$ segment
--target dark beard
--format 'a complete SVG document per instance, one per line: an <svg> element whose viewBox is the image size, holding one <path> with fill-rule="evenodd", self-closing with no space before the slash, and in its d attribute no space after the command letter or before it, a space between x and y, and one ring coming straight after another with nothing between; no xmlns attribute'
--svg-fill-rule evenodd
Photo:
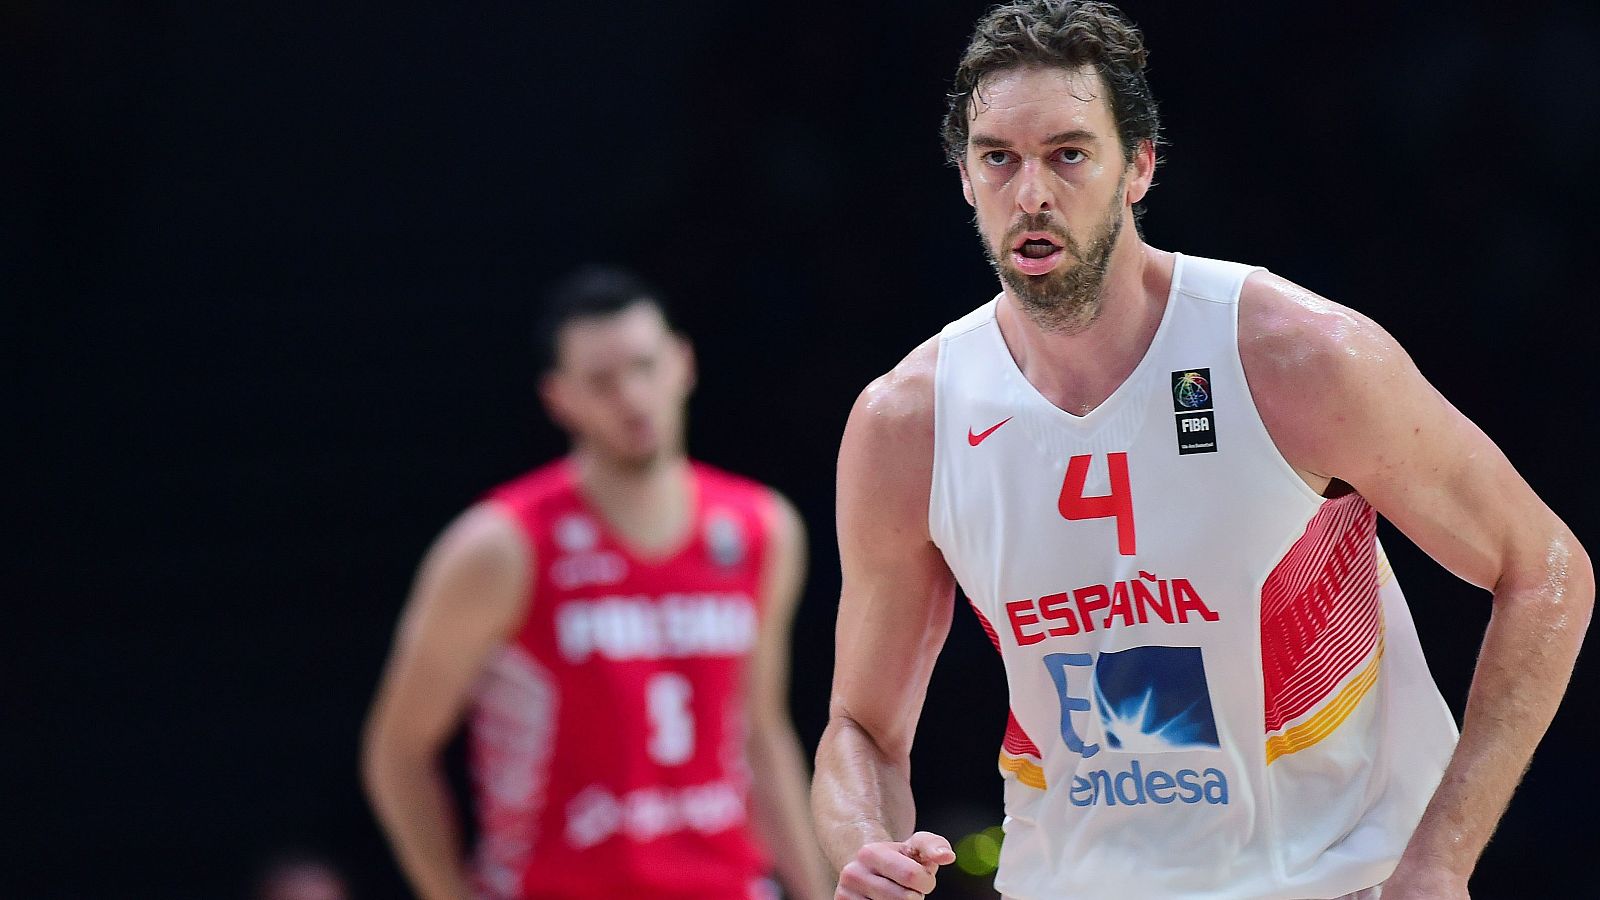
<svg viewBox="0 0 1600 900"><path fill-rule="evenodd" d="M1041 276L1030 276L1002 263L980 232L980 239L992 266L1028 316L1044 331L1072 334L1085 330L1097 319L1101 309L1101 294L1111 255L1123 226L1122 205L1124 184L1120 183L1102 224L1084 248L1046 212L1026 215L1011 228L1001 242L1002 247L1009 248L1022 233L1030 231L1048 232L1063 244L1063 251L1076 259L1076 263Z"/></svg>

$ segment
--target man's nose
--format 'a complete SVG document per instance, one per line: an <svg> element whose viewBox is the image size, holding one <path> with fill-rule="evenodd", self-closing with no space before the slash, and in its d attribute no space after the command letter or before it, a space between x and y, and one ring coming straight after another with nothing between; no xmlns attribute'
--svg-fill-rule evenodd
<svg viewBox="0 0 1600 900"><path fill-rule="evenodd" d="M621 380L619 393L621 401L630 413L642 413L646 411L649 405L654 385L649 377L636 373L631 373Z"/></svg>
<svg viewBox="0 0 1600 900"><path fill-rule="evenodd" d="M1024 159L1018 176L1019 180L1016 202L1021 211L1028 214L1034 214L1052 209L1053 197L1049 180L1053 175L1041 161L1036 159Z"/></svg>

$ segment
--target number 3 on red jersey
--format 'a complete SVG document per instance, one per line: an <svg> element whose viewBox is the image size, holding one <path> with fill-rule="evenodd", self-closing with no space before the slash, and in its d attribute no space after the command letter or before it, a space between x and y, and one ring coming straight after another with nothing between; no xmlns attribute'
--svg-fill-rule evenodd
<svg viewBox="0 0 1600 900"><path fill-rule="evenodd" d="M1107 463L1110 481L1110 494L1089 497L1084 492L1092 455L1077 455L1070 458L1058 502L1058 510L1065 519L1075 521L1110 517L1116 519L1119 554L1126 556L1136 555L1136 537L1126 452L1107 453Z"/></svg>

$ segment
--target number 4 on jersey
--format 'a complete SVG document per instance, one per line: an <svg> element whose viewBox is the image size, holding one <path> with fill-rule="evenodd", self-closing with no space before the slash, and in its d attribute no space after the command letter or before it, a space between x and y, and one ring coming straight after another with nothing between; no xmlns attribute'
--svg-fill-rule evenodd
<svg viewBox="0 0 1600 900"><path fill-rule="evenodd" d="M1136 537L1126 452L1107 453L1107 463L1110 480L1110 494L1089 497L1084 494L1092 455L1077 455L1070 458L1058 502L1058 510L1065 519L1075 521L1102 518L1116 518L1119 555L1131 556L1136 554Z"/></svg>

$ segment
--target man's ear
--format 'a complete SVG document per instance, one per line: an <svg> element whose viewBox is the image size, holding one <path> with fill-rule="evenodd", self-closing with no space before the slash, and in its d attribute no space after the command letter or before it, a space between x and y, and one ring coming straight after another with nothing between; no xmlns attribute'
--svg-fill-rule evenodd
<svg viewBox="0 0 1600 900"><path fill-rule="evenodd" d="M566 429L569 425L568 408L565 383L556 372L552 370L541 374L538 381L537 392L548 417L559 427Z"/></svg>
<svg viewBox="0 0 1600 900"><path fill-rule="evenodd" d="M1130 165L1133 170L1132 176L1129 180L1126 195L1126 201L1130 206L1144 199L1153 183L1153 178L1156 166L1156 157L1153 139L1144 139L1139 142Z"/></svg>
<svg viewBox="0 0 1600 900"><path fill-rule="evenodd" d="M674 332L672 337L683 368L684 390L685 396L692 394L697 384L697 360L692 343L685 335Z"/></svg>
<svg viewBox="0 0 1600 900"><path fill-rule="evenodd" d="M958 160L957 163L960 175L963 195L967 203L971 206L975 207L975 199L969 175L964 160Z"/></svg>

